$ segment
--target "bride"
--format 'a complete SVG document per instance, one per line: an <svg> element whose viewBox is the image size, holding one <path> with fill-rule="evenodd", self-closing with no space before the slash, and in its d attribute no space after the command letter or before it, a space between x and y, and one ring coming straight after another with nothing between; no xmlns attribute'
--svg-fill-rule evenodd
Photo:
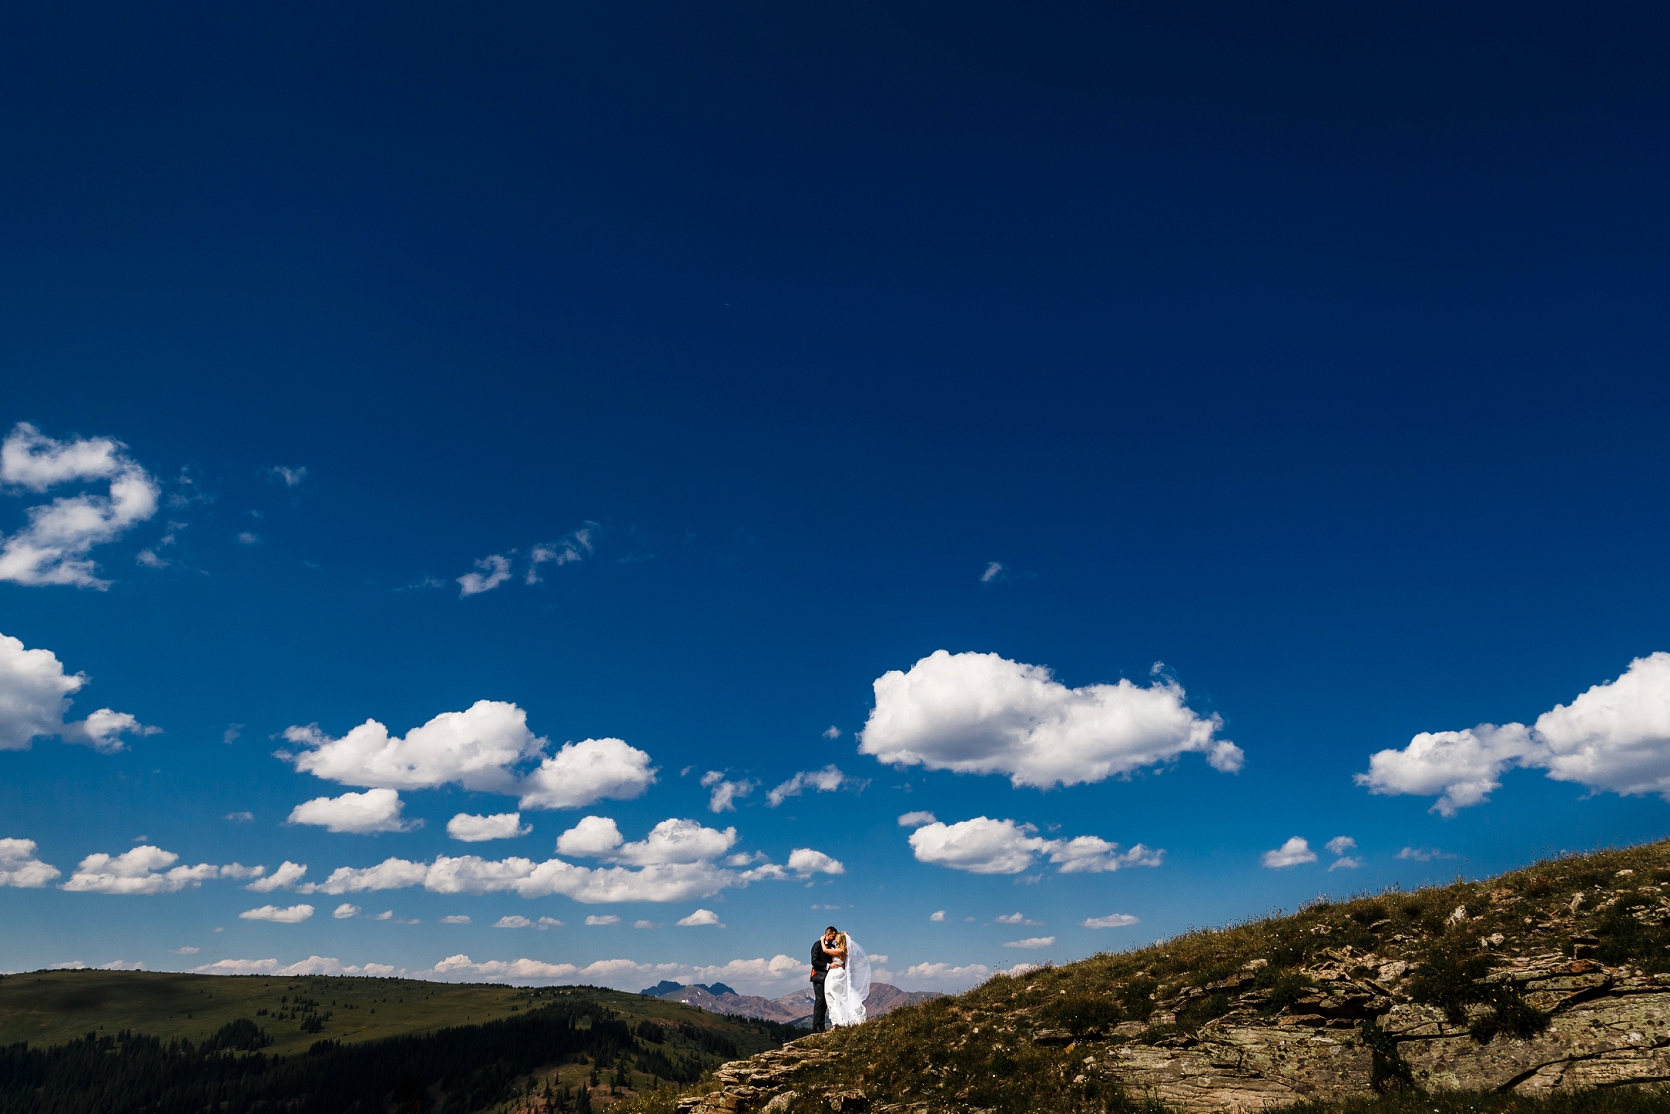
<svg viewBox="0 0 1670 1114"><path fill-rule="evenodd" d="M837 934L833 945L822 944L823 950L831 957L825 988L830 1027L854 1026L867 1020L865 1003L871 984L871 966L867 954L848 933Z"/></svg>

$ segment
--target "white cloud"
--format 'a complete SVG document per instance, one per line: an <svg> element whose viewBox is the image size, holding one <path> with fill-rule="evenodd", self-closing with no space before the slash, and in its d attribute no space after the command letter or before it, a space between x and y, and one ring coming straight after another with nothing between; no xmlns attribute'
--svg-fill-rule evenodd
<svg viewBox="0 0 1670 1114"><path fill-rule="evenodd" d="M845 873L844 864L825 853L809 848L798 848L791 851L787 861L788 869L805 879L815 873L824 873L832 875L840 875Z"/></svg>
<svg viewBox="0 0 1670 1114"><path fill-rule="evenodd" d="M198 954L202 948L195 946L183 946L178 948L168 949L170 954L183 955L189 955Z"/></svg>
<svg viewBox="0 0 1670 1114"><path fill-rule="evenodd" d="M548 916L541 916L537 922L537 927L541 932L554 927L565 927L565 921Z"/></svg>
<svg viewBox="0 0 1670 1114"><path fill-rule="evenodd" d="M830 740L839 739L842 734L841 730L835 725L831 725L821 733L823 738Z"/></svg>
<svg viewBox="0 0 1670 1114"><path fill-rule="evenodd" d="M1128 914L1113 914L1106 916L1088 918L1080 922L1081 927L1093 929L1100 929L1124 927L1139 923L1139 918Z"/></svg>
<svg viewBox="0 0 1670 1114"><path fill-rule="evenodd" d="M841 864L810 849L796 849L788 868L767 862L743 871L716 866L714 859L729 850L737 838L734 827L719 832L688 819L670 819L657 824L643 841L624 842L613 819L587 816L558 839L559 854L598 858L613 865L591 868L555 858L540 862L516 856L494 861L475 856L437 856L432 864L391 857L372 867L340 867L322 882L297 887L298 892L338 894L422 886L434 893L475 893L514 892L528 899L561 894L583 903L599 904L635 901L672 902L707 897L724 889L766 880L787 880L790 869L805 877L814 871L840 873Z"/></svg>
<svg viewBox="0 0 1670 1114"><path fill-rule="evenodd" d="M648 920L640 919L634 921L632 927L636 929L653 929L659 927L658 923Z"/></svg>
<svg viewBox="0 0 1670 1114"><path fill-rule="evenodd" d="M844 787L861 789L869 783L863 780L847 777L835 765L831 764L819 770L798 772L790 779L770 790L767 795L768 807L776 808L787 798L801 795L805 788L810 787L820 792L834 792Z"/></svg>
<svg viewBox="0 0 1670 1114"><path fill-rule="evenodd" d="M1325 845L1328 852L1337 856L1342 856L1357 847L1357 843L1354 838L1347 836L1338 836L1329 840Z"/></svg>
<svg viewBox="0 0 1670 1114"><path fill-rule="evenodd" d="M87 745L105 754L123 750L122 734L148 735L157 733L159 729L140 724L133 716L104 708L91 713L84 721L64 722L73 695L86 685L89 679L84 673L69 675L51 650L26 648L20 640L0 633L0 750L27 750L36 736L59 736L64 742Z"/></svg>
<svg viewBox="0 0 1670 1114"><path fill-rule="evenodd" d="M544 758L539 767L530 773L518 788L521 808L561 809L582 807L602 799L629 800L641 796L656 779L649 755L616 738L604 738L564 744L555 756Z"/></svg>
<svg viewBox="0 0 1670 1114"><path fill-rule="evenodd" d="M585 919L584 923L588 926L611 926L619 923L620 919L617 915L588 915Z"/></svg>
<svg viewBox="0 0 1670 1114"><path fill-rule="evenodd" d="M939 910L930 915L929 920L932 922L944 922L946 919L946 910Z"/></svg>
<svg viewBox="0 0 1670 1114"><path fill-rule="evenodd" d="M349 919L358 916L361 911L361 907L350 903L342 903L336 907L332 914L334 919Z"/></svg>
<svg viewBox="0 0 1670 1114"><path fill-rule="evenodd" d="M676 921L677 926L684 927L710 926L727 927L720 922L718 915L714 911L703 908L699 908L690 914Z"/></svg>
<svg viewBox="0 0 1670 1114"><path fill-rule="evenodd" d="M1216 770L1237 772L1245 756L1234 743L1215 737L1222 724L1218 716L1202 717L1186 706L1183 688L1164 676L1145 689L1127 681L1071 689L1054 680L1048 668L1011 661L994 654L939 652L918 661L909 672L889 671L874 682L876 704L860 736L860 752L892 765L1009 776L1013 786L1045 788L1094 782L1167 763L1185 753L1200 752Z"/></svg>
<svg viewBox="0 0 1670 1114"><path fill-rule="evenodd" d="M406 974L392 965L375 963L360 965L344 965L338 959L314 955L305 960L281 966L276 959L251 960L245 959L228 959L195 968L195 973L221 975L269 975L273 976L336 975L390 977Z"/></svg>
<svg viewBox="0 0 1670 1114"><path fill-rule="evenodd" d="M288 488L294 488L300 485L306 478L308 470L304 465L293 468L282 466L274 466L266 470L268 474L274 479L281 482Z"/></svg>
<svg viewBox="0 0 1670 1114"><path fill-rule="evenodd" d="M736 781L725 780L722 771L709 771L699 780L702 787L711 788L709 808L711 812L735 811L734 800L749 796L758 783L751 779Z"/></svg>
<svg viewBox="0 0 1670 1114"><path fill-rule="evenodd" d="M588 523L555 542L537 545L532 548L525 581L529 586L540 583L539 567L543 564L549 563L561 567L567 564L580 562L591 556L595 548L595 539L598 527L596 523Z"/></svg>
<svg viewBox="0 0 1670 1114"><path fill-rule="evenodd" d="M941 962L925 962L913 965L900 972L896 973L892 981L902 989L928 989L954 991L965 989L983 981L991 976L992 970L985 965L973 964L958 966Z"/></svg>
<svg viewBox="0 0 1670 1114"><path fill-rule="evenodd" d="M1317 854L1309 848L1308 841L1296 836L1289 839L1279 848L1265 852L1261 859L1262 865L1268 868L1280 869L1317 861Z"/></svg>
<svg viewBox="0 0 1670 1114"><path fill-rule="evenodd" d="M240 919L288 924L301 923L311 918L315 911L314 905L306 904L298 904L287 907L279 907L271 904L247 910L239 914Z"/></svg>
<svg viewBox="0 0 1670 1114"><path fill-rule="evenodd" d="M235 811L225 815L223 819L234 822L241 823L253 822L254 817L253 813L249 811Z"/></svg>
<svg viewBox="0 0 1670 1114"><path fill-rule="evenodd" d="M286 823L320 826L334 833L367 834L410 831L422 826L423 820L403 820L401 816L404 805L395 789L380 788L359 793L349 792L334 798L320 797L298 804L288 816Z"/></svg>
<svg viewBox="0 0 1670 1114"><path fill-rule="evenodd" d="M991 560L979 578L981 583L989 583L1003 576L1006 571L1006 567L998 562Z"/></svg>
<svg viewBox="0 0 1670 1114"><path fill-rule="evenodd" d="M287 728L283 736L293 744L309 748L296 754L278 753L304 772L346 785L400 789L432 788L454 782L467 789L494 792L514 792L517 783L513 765L542 757L545 741L528 731L525 712L512 703L482 700L462 712L441 713L402 737L391 737L383 724L371 719L336 740L323 734L316 725Z"/></svg>
<svg viewBox="0 0 1670 1114"><path fill-rule="evenodd" d="M6 838L0 840L0 886L20 888L41 888L61 875L61 870L40 860L37 856L38 847L35 841L26 839Z"/></svg>
<svg viewBox="0 0 1670 1114"><path fill-rule="evenodd" d="M453 839L464 842L481 842L499 839L515 838L529 834L533 830L531 825L521 825L519 812L488 815L457 814L447 823L447 833Z"/></svg>
<svg viewBox="0 0 1670 1114"><path fill-rule="evenodd" d="M1119 844L1106 841L1094 836L1082 836L1056 842L1050 853L1050 863L1058 864L1059 873L1103 873L1134 866L1157 867L1163 863L1164 851L1150 849L1140 842L1122 853Z"/></svg>
<svg viewBox="0 0 1670 1114"><path fill-rule="evenodd" d="M244 531L237 534L237 540L241 545L252 546L260 544L262 539L258 534L248 531Z"/></svg>
<svg viewBox="0 0 1670 1114"><path fill-rule="evenodd" d="M195 866L172 866L179 858L178 854L148 845L142 845L116 856L99 853L84 857L70 879L59 887L68 891L127 895L169 893L198 887L202 881L227 876L247 876L250 872L234 863L225 868L204 862Z"/></svg>
<svg viewBox="0 0 1670 1114"><path fill-rule="evenodd" d="M1030 949L1038 949L1052 947L1056 944L1056 937L1052 936L1028 938L1006 942L1002 945L1007 948Z"/></svg>
<svg viewBox="0 0 1670 1114"><path fill-rule="evenodd" d="M374 915L371 919L378 921L389 921L393 916L393 909Z"/></svg>
<svg viewBox="0 0 1670 1114"><path fill-rule="evenodd" d="M1357 869L1363 865L1363 859L1351 856L1341 856L1328 867L1329 872L1339 869Z"/></svg>
<svg viewBox="0 0 1670 1114"><path fill-rule="evenodd" d="M336 895L347 893L406 888L424 883L430 873L427 864L390 857L374 867L360 868L342 867L335 870L324 882L303 884L295 888L302 894L322 893Z"/></svg>
<svg viewBox="0 0 1670 1114"><path fill-rule="evenodd" d="M1436 848L1404 846L1396 855L1396 859L1409 861L1428 862L1436 860L1453 859L1458 857L1454 854L1444 852Z"/></svg>
<svg viewBox="0 0 1670 1114"><path fill-rule="evenodd" d="M440 917L439 923L444 924L471 924L471 918L467 915L451 915Z"/></svg>
<svg viewBox="0 0 1670 1114"><path fill-rule="evenodd" d="M1447 817L1488 797L1508 769L1519 767L1545 770L1549 778L1626 795L1656 794L1670 801L1670 653L1661 651L1633 661L1618 679L1591 687L1572 701L1542 714L1532 726L1482 724L1467 730L1417 734L1403 750L1381 750L1370 757L1370 768L1355 779L1375 794L1439 796L1432 809Z"/></svg>
<svg viewBox="0 0 1670 1114"><path fill-rule="evenodd" d="M917 860L979 874L1019 874L1032 866L1037 855L1046 855L1061 873L1108 872L1132 866L1159 866L1165 852L1151 850L1140 843L1123 852L1118 845L1090 835L1067 839L1042 839L1033 825L983 816L949 825L937 821L918 828L908 839Z"/></svg>
<svg viewBox="0 0 1670 1114"><path fill-rule="evenodd" d="M307 866L286 860L270 875L244 886L246 890L265 893L282 888L293 888L306 873Z"/></svg>
<svg viewBox="0 0 1670 1114"><path fill-rule="evenodd" d="M521 795L522 808L576 808L603 798L626 799L641 795L656 778L648 755L616 738L594 739L564 744L554 756L544 752L549 740L533 735L526 725L526 713L513 703L481 700L462 712L441 713L403 737L392 737L383 724L369 719L340 738L329 738L316 725L287 727L284 738L305 749L297 753L277 752L303 772L346 785L396 789L435 788L452 782L470 790ZM540 764L520 779L516 767L535 760Z"/></svg>
<svg viewBox="0 0 1670 1114"><path fill-rule="evenodd" d="M501 917L492 927L504 929L515 929L532 927L534 923L532 919L519 915L507 915Z"/></svg>
<svg viewBox="0 0 1670 1114"><path fill-rule="evenodd" d="M460 597L462 598L492 590L511 577L510 564L507 558L501 555L495 554L476 560L475 565L477 571L468 573L455 579L461 588Z"/></svg>
<svg viewBox="0 0 1670 1114"><path fill-rule="evenodd" d="M1030 920L1021 912L993 917L995 923L1009 925L1037 925L1041 923Z"/></svg>
<svg viewBox="0 0 1670 1114"><path fill-rule="evenodd" d="M912 828L937 822L934 813L925 811L913 811L900 815L897 820L899 826Z"/></svg>
<svg viewBox="0 0 1670 1114"><path fill-rule="evenodd" d="M121 443L106 437L60 441L47 437L30 424L19 422L0 445L0 482L39 494L67 482L109 481L108 494L80 493L28 508L28 525L0 542L0 579L30 586L61 585L107 589L111 582L97 578L97 565L87 556L92 547L110 542L156 513L160 488L144 469L127 456Z"/></svg>

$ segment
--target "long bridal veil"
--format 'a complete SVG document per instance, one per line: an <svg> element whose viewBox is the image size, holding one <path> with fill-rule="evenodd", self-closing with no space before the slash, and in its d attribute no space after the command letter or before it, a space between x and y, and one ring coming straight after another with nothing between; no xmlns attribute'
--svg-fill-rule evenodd
<svg viewBox="0 0 1670 1114"><path fill-rule="evenodd" d="M871 965L868 955L849 932L847 938L847 966L850 1002L850 1013L854 1024L867 1020L865 1003L871 986Z"/></svg>

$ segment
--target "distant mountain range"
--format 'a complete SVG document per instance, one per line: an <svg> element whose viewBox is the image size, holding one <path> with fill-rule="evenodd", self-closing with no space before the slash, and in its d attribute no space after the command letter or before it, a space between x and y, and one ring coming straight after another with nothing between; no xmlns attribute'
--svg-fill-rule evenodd
<svg viewBox="0 0 1670 1114"><path fill-rule="evenodd" d="M647 996L680 1002L709 1012L770 1020L790 1024L809 1025L814 1003L813 992L809 986L775 999L741 994L722 983L687 985L664 981L641 992ZM866 1001L867 1015L871 1018L882 1016L902 1007L945 996L938 992L907 992L887 983L873 983Z"/></svg>

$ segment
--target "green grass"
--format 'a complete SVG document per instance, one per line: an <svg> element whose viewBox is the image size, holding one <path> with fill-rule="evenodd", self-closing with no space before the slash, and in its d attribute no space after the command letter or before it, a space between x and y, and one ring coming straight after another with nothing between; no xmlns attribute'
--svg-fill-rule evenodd
<svg viewBox="0 0 1670 1114"><path fill-rule="evenodd" d="M60 1045L93 1032L104 1036L126 1029L167 1040L185 1037L198 1045L228 1023L243 1017L253 1021L274 1040L267 1054L286 1055L304 1052L318 1039L350 1043L431 1032L449 1026L475 1024L508 1017L558 996L582 992L573 988L530 989L484 984L444 984L414 980L325 976L219 976L146 972L44 971L0 978L0 1044ZM746 1055L775 1045L762 1033L679 1003L588 987L582 993L615 1011L634 1026L641 1020L690 1022L722 1032ZM323 1024L312 1032L301 1027L310 1015Z"/></svg>

